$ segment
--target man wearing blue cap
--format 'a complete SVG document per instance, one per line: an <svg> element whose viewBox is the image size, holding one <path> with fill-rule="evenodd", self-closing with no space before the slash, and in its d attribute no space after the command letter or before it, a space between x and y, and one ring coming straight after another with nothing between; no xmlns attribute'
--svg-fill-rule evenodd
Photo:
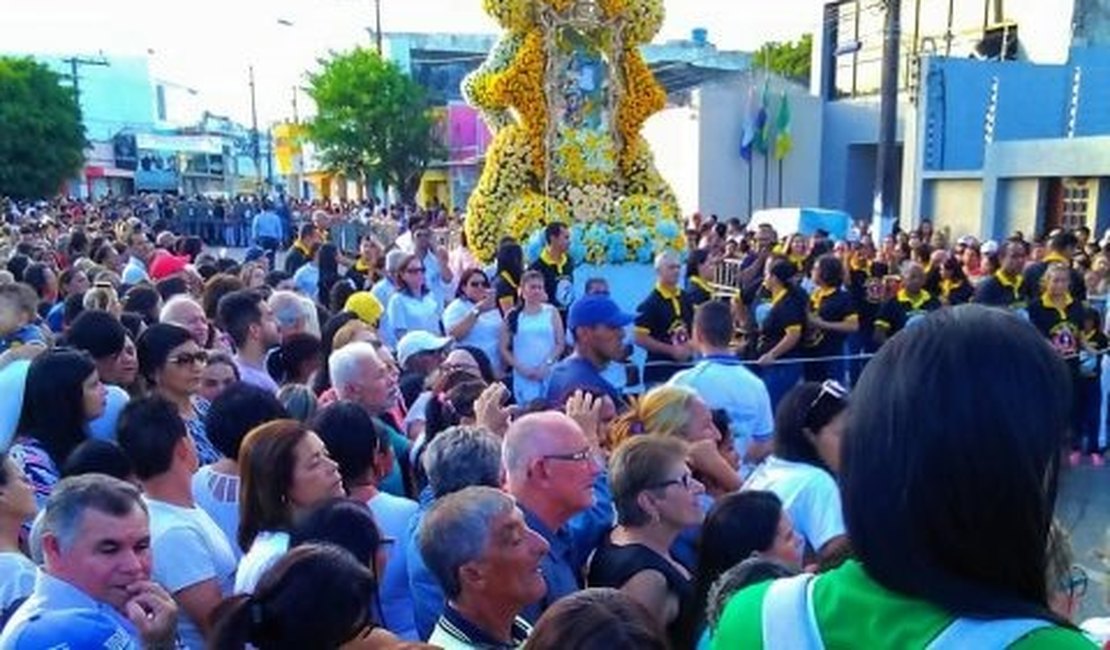
<svg viewBox="0 0 1110 650"><path fill-rule="evenodd" d="M596 389L609 395L620 411L628 404L623 396L600 374L608 364L624 359L624 328L633 322L634 316L623 312L610 297L602 295L589 295L573 303L569 311L568 325L574 336L575 353L558 364L551 370L546 397L549 404L561 406L568 396L579 389Z"/></svg>

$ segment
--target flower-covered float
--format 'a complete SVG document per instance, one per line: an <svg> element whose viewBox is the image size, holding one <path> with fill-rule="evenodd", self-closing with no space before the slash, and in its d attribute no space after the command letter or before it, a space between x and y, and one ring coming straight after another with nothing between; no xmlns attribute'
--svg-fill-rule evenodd
<svg viewBox="0 0 1110 650"><path fill-rule="evenodd" d="M463 81L463 95L479 110L494 136L481 178L469 201L465 228L471 250L482 262L491 262L503 236L511 236L524 245L528 259L536 259L543 244L543 226L556 220L572 225L570 254L576 265L612 266L649 264L655 253L665 249L684 250L685 242L677 201L671 189L656 170L651 151L640 132L646 118L665 107L665 94L643 59L638 47L652 39L663 22L663 0L484 0L484 8L506 31L483 65Z"/></svg>

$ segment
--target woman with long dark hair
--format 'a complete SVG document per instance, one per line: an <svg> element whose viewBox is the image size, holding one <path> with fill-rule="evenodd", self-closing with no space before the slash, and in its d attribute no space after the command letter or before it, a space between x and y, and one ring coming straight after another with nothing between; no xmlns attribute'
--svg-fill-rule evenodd
<svg viewBox="0 0 1110 650"><path fill-rule="evenodd" d="M36 502L41 510L60 477L60 470L74 449L87 439L89 423L104 412L107 392L100 380L95 363L87 353L61 349L44 352L32 361L27 374L20 418L15 439L8 453L34 486Z"/></svg>
<svg viewBox="0 0 1110 650"><path fill-rule="evenodd" d="M1070 376L1064 363L1033 327L1003 310L967 305L935 312L888 343L867 366L854 392L843 443L841 477L846 521L856 558L820 576L806 575L747 588L732 598L713 639L713 648L793 647L942 648L1091 648L1089 640L1048 607L1047 549L1071 404Z"/></svg>

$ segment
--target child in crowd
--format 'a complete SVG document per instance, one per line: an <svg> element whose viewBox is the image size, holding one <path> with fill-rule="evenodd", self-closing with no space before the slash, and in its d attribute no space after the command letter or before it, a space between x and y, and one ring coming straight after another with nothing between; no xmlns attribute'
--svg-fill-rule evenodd
<svg viewBox="0 0 1110 650"><path fill-rule="evenodd" d="M32 358L47 347L47 341L42 328L34 324L38 297L30 287L22 283L0 284L0 368L5 367L15 360Z"/></svg>

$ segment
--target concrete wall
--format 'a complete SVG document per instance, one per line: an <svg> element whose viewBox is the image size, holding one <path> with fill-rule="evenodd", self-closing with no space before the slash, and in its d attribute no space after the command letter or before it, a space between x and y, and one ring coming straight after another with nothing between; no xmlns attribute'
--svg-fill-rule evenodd
<svg viewBox="0 0 1110 650"><path fill-rule="evenodd" d="M1019 231L1030 237L1039 230L1038 222L1042 213L1043 203L1042 180L1034 178L1012 178L999 181L998 219L996 223L996 234L1000 237L1004 234L1010 234Z"/></svg>
<svg viewBox="0 0 1110 650"><path fill-rule="evenodd" d="M936 229L946 229L952 237L958 237L969 234L980 236L980 208L982 197L982 181L978 179L931 179L925 181L923 191L924 206L920 216L932 219Z"/></svg>
<svg viewBox="0 0 1110 650"><path fill-rule="evenodd" d="M769 207L779 207L779 186L781 181L783 206L820 207L819 179L822 133L821 102L806 93L803 87L773 80L771 85L773 93L769 119L774 121L780 108L782 90L786 89L791 117L790 126L794 147L782 162L781 176L778 161L772 157L766 165L766 156L756 154L750 166L740 155L744 115L747 107L752 78L737 78L730 81L707 85L697 90L695 102L699 111L699 164L701 172L699 179L699 209L703 212L747 218L751 211ZM748 171L752 174L752 203L748 203ZM763 87L761 78L755 82L758 90ZM767 192L765 197L763 192L765 171Z"/></svg>

